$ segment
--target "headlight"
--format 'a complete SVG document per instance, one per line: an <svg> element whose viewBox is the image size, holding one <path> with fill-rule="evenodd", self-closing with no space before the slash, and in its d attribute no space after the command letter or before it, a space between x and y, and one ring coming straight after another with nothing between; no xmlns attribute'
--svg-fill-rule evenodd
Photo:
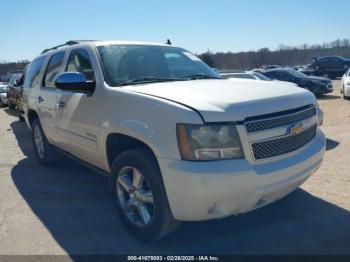
<svg viewBox="0 0 350 262"><path fill-rule="evenodd" d="M243 153L238 133L235 125L222 125L212 124L208 125L188 124L177 124L177 133L180 153L183 160L198 161L212 160L229 159L236 159L243 158Z"/></svg>

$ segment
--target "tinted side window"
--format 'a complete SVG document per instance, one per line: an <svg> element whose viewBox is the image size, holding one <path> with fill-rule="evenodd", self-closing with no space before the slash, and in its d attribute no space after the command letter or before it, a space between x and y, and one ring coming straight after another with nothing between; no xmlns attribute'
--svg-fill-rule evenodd
<svg viewBox="0 0 350 262"><path fill-rule="evenodd" d="M30 64L25 76L24 84L24 88L30 88L34 86L35 85L39 84L40 79L39 75L40 71L45 59L45 57L41 57L36 59Z"/></svg>
<svg viewBox="0 0 350 262"><path fill-rule="evenodd" d="M60 72L61 74L62 69L63 61L65 53L63 51L52 56L47 67L44 82L44 86L46 87L50 87L55 88L55 79Z"/></svg>
<svg viewBox="0 0 350 262"><path fill-rule="evenodd" d="M86 79L89 81L94 81L95 79L94 74L90 60L89 56L86 50L80 49L76 50L73 50L70 55L67 67L67 71L70 72L79 72L85 75Z"/></svg>
<svg viewBox="0 0 350 262"><path fill-rule="evenodd" d="M282 72L275 71L273 72L269 72L269 74L267 76L273 79L278 79L278 80L283 78L282 74L280 73Z"/></svg>

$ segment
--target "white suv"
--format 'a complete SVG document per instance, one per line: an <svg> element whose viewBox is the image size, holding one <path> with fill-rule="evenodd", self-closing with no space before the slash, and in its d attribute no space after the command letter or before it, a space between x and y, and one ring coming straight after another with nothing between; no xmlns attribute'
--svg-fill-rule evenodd
<svg viewBox="0 0 350 262"><path fill-rule="evenodd" d="M194 55L184 49L167 45L137 42L71 41L64 45L47 50L31 63L24 84L24 111L27 124L32 129L35 152L40 162L45 165L53 164L57 159L60 151L109 176L112 199L123 222L131 232L144 239L159 239L176 228L180 221L196 221L222 218L234 214L244 213L266 205L285 196L294 190L319 168L324 155L325 137L318 127L322 120L322 114L313 94L307 90L279 82L233 80L221 80L218 75Z"/></svg>

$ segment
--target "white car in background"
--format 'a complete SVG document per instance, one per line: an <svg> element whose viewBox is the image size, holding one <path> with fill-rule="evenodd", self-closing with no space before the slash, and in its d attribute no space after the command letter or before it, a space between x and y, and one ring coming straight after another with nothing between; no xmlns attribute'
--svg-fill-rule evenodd
<svg viewBox="0 0 350 262"><path fill-rule="evenodd" d="M341 93L343 94L343 98L346 99L350 97L350 69L348 69L348 71L343 75L341 83Z"/></svg>
<svg viewBox="0 0 350 262"><path fill-rule="evenodd" d="M0 107L5 107L3 106L7 105L8 101L7 103L7 85L0 83Z"/></svg>

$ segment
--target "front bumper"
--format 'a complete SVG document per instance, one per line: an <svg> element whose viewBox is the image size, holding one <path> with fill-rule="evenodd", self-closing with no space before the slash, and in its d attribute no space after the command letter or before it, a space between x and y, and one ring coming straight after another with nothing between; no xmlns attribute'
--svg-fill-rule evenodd
<svg viewBox="0 0 350 262"><path fill-rule="evenodd" d="M345 86L343 92L344 90L344 94L346 97L350 97L350 86Z"/></svg>
<svg viewBox="0 0 350 262"><path fill-rule="evenodd" d="M323 158L325 147L325 138L322 132L318 129L316 137L301 150L296 152L288 157L266 163L252 164L246 160L233 160L202 162L193 162L160 158L158 159L163 177L164 183L172 213L175 219L185 221L193 221L206 220L225 217L234 214L245 213L273 202L287 195L299 186L313 173L318 169Z"/></svg>
<svg viewBox="0 0 350 262"><path fill-rule="evenodd" d="M320 94L325 94L333 92L333 85L331 84L329 84L325 86L320 86L316 87L317 93Z"/></svg>

